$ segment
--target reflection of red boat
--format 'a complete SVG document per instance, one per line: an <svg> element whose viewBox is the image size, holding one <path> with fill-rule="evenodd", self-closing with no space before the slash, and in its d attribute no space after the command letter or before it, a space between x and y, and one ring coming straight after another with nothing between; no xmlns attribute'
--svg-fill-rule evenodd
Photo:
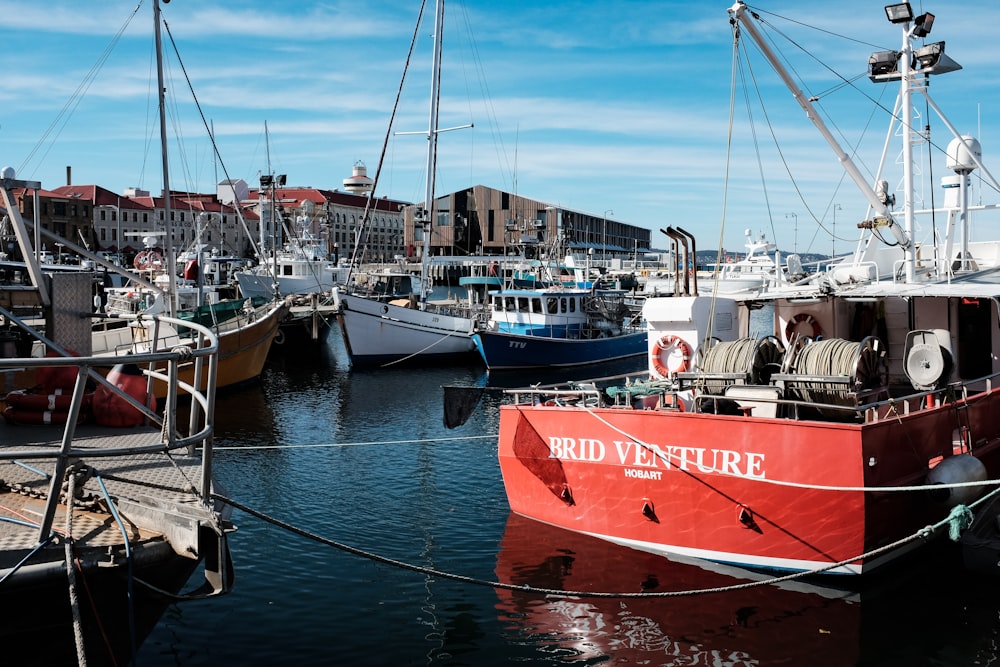
<svg viewBox="0 0 1000 667"><path fill-rule="evenodd" d="M857 255L827 269L803 275L747 297L700 296L696 287L676 296L646 299L643 313L648 326L649 374L627 381L582 383L516 390L512 405L501 406L498 457L511 510L531 518L643 550L782 571L858 574L879 568L923 544L923 528L936 525L939 535L952 510L971 505L1000 479L1000 282L997 278L1000 245L996 241L967 244L953 263L956 225L951 223L940 247L914 236L913 163L902 161L908 186L902 213L893 213L894 200L869 187L839 145L837 154L873 209ZM730 10L735 38L752 37L830 143L836 143L759 31L754 13L739 1ZM906 110L915 89L922 88L933 58L913 55L913 32L926 17L903 18L903 47L889 54L916 69L894 72ZM949 145L947 163L965 197L972 172L980 166L977 140L958 136ZM949 215L968 220L968 204L956 196L946 204ZM680 257L689 255L687 233L667 228Z"/></svg>
<svg viewBox="0 0 1000 667"><path fill-rule="evenodd" d="M564 661L574 660L597 664L599 658L613 657L615 664L766 665L858 665L862 610L856 594L790 583L783 588L771 585L691 597L667 598L596 598L544 596L532 591L497 589L501 621L509 622L510 632L521 633ZM497 580L510 584L575 591L639 593L689 590L746 584L748 580L670 560L536 522L511 513L500 548L496 570Z"/></svg>

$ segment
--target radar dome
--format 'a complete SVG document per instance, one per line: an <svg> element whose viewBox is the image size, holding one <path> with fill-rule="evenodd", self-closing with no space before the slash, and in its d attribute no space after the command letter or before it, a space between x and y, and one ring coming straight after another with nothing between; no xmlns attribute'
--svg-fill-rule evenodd
<svg viewBox="0 0 1000 667"><path fill-rule="evenodd" d="M980 142L976 139L968 135L963 135L962 137L954 139L950 142L947 148L947 167L953 171L960 173L968 173L976 169L977 165L977 160L981 160L982 152Z"/></svg>
<svg viewBox="0 0 1000 667"><path fill-rule="evenodd" d="M7 179L14 179L16 174L15 169L9 166L4 166L0 172L0 178Z"/></svg>

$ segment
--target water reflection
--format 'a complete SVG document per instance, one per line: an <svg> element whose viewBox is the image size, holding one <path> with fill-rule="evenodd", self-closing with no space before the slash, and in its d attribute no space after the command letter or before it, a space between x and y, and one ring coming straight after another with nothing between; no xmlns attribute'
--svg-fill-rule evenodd
<svg viewBox="0 0 1000 667"><path fill-rule="evenodd" d="M504 622L509 641L536 645L550 662L564 662L669 665L850 665L991 664L996 660L997 614L997 583L977 581L955 565L952 552L935 554L933 561L911 565L891 578L880 578L856 590L837 589L831 582L788 583L686 597L625 599L621 598L548 597L522 590L497 590L499 618ZM656 592L706 589L746 584L761 575L720 567L676 562L552 527L511 513L497 557L496 579L518 585L588 592Z"/></svg>

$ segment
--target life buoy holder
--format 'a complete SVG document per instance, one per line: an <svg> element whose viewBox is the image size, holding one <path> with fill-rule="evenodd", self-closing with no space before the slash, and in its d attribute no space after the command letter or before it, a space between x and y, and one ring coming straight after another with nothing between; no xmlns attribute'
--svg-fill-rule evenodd
<svg viewBox="0 0 1000 667"><path fill-rule="evenodd" d="M689 370L692 356L692 348L684 339L674 335L663 335L652 347L650 354L650 362L654 372L662 378L666 378L675 373L685 372ZM679 352L680 362L674 368L670 368L664 361L664 351L668 358L675 358Z"/></svg>
<svg viewBox="0 0 1000 667"><path fill-rule="evenodd" d="M161 255L154 250L143 250L136 255L133 262L135 268L139 270L144 270L163 267L163 259Z"/></svg>
<svg viewBox="0 0 1000 667"><path fill-rule="evenodd" d="M811 329L810 337L817 338L823 334L822 328L817 320L810 313L799 313L788 320L784 331L786 342L791 342L792 337L796 332L800 324L808 325Z"/></svg>

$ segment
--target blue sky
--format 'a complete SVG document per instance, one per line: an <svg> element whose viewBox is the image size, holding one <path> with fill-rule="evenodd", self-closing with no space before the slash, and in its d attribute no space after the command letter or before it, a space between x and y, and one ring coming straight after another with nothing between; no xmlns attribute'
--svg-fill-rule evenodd
<svg viewBox="0 0 1000 667"><path fill-rule="evenodd" d="M602 3L567 0L540 2L467 0L446 5L441 127L476 125L440 135L438 193L479 183L656 230L674 224L697 235L700 248L742 249L744 228L775 238L784 251L830 253L836 232L838 252L846 251L866 205L779 81L758 63L752 75L769 111L752 113L760 124L752 135L740 91L730 155L732 40L726 2L632 1ZM418 0L261 2L257 0L174 0L161 8L206 118L213 125L226 171L216 161L166 31L172 188L208 191L226 174L253 183L269 168L295 185L337 188L359 159L375 174L420 4ZM51 189L65 183L68 164L75 183L96 183L118 192L133 186L159 192L161 183L152 40L152 0L129 1L0 0L0 162ZM818 53L821 63L784 48L807 87L836 118L836 132L848 146L866 141L860 156L872 170L880 155L888 120L872 113L859 91L891 107L895 89L862 78L841 89L831 70L849 78L864 74L870 52L899 47L900 31L886 21L882 3L846 0L824 6L784 0L768 5L752 5L801 46ZM934 80L931 91L944 109L964 106L951 122L982 141L985 160L1000 140L1000 90L993 46L1000 6L981 0L912 6L937 15L930 41L946 40L948 53L966 69ZM425 141L420 136L395 134L390 138L377 194L411 202L423 199ZM431 7L422 27L395 126L397 133L426 130ZM758 154L769 171L794 171L796 182L762 186ZM822 27L826 32L808 30L779 16ZM772 147L771 130L782 144L781 159ZM103 55L122 26L124 31L101 65ZM655 231L653 243L666 248L665 237ZM834 44L834 33L858 40Z"/></svg>

